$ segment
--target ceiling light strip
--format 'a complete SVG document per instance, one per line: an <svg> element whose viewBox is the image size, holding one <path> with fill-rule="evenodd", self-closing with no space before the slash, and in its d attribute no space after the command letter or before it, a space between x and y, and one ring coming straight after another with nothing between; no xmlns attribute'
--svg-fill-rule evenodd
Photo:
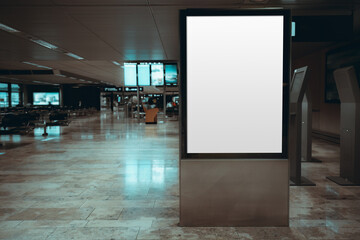
<svg viewBox="0 0 360 240"><path fill-rule="evenodd" d="M29 40L39 45L47 48L53 50L58 49L58 47L52 44L42 40L38 39L31 39Z"/></svg>
<svg viewBox="0 0 360 240"><path fill-rule="evenodd" d="M59 53L66 54L66 55L76 59L79 60L83 60L84 58L80 56L70 52L66 50L48 42L40 39L36 37L26 33L13 28L4 24L0 23L0 30L3 30L10 33L16 33L17 36L30 41L37 44L41 46L57 52Z"/></svg>
<svg viewBox="0 0 360 240"><path fill-rule="evenodd" d="M83 60L84 58L73 53L67 52L68 53L64 53L68 56L74 58L78 60Z"/></svg>
<svg viewBox="0 0 360 240"><path fill-rule="evenodd" d="M35 66L39 68L49 69L53 69L50 67L45 66L30 62L25 61L23 62L22 63L30 65Z"/></svg>
<svg viewBox="0 0 360 240"><path fill-rule="evenodd" d="M16 33L20 32L20 31L8 26L4 24L0 23L0 29L10 33Z"/></svg>

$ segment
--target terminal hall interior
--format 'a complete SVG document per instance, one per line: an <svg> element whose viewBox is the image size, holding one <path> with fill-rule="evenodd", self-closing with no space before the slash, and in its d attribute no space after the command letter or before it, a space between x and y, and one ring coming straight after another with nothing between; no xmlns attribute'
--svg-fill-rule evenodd
<svg viewBox="0 0 360 240"><path fill-rule="evenodd" d="M360 1L285 0L4 0L0 2L0 239L124 239L128 240L209 239L275 240L284 239L359 240L360 231Z"/></svg>

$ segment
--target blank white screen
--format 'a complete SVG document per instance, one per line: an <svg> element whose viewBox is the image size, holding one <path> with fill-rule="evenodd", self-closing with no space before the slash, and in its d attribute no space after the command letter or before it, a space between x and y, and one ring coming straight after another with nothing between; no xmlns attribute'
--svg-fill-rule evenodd
<svg viewBox="0 0 360 240"><path fill-rule="evenodd" d="M282 148L283 54L283 16L187 16L187 153L282 153Z"/></svg>

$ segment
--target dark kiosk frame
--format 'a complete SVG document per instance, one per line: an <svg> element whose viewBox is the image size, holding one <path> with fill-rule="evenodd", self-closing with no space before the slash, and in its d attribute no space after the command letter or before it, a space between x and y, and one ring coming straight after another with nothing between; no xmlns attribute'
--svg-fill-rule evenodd
<svg viewBox="0 0 360 240"><path fill-rule="evenodd" d="M202 9L189 9L185 10L180 10L180 81L180 119L179 123L180 127L180 159L250 159L288 159L288 135L289 113L289 97L290 63L291 20L290 10L224 10ZM187 16L266 16L269 15L283 16L284 23L283 46L283 100L282 149L282 153L187 153L187 48L186 43L187 39L186 32L186 22Z"/></svg>

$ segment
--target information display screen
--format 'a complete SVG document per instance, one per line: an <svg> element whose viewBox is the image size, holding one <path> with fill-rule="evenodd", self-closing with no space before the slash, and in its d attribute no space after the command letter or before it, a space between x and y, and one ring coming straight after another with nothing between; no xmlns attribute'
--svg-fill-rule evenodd
<svg viewBox="0 0 360 240"><path fill-rule="evenodd" d="M148 64L139 64L138 67L138 85L141 86L150 86L150 65Z"/></svg>
<svg viewBox="0 0 360 240"><path fill-rule="evenodd" d="M177 70L177 65L175 64L168 64L166 65L165 66L165 81L166 85L176 85L177 83L177 75L178 77Z"/></svg>
<svg viewBox="0 0 360 240"><path fill-rule="evenodd" d="M125 63L124 66L124 85L127 86L137 86L137 78L136 67L136 63Z"/></svg>
<svg viewBox="0 0 360 240"><path fill-rule="evenodd" d="M59 93L57 92L34 92L33 95L33 105L58 105L60 104L59 97Z"/></svg>
<svg viewBox="0 0 360 240"><path fill-rule="evenodd" d="M213 153L245 153L249 154L258 153L282 153L283 135L283 92L284 16L280 15L218 16L186 16L186 140L186 153L190 154Z"/></svg>
<svg viewBox="0 0 360 240"><path fill-rule="evenodd" d="M152 64L151 67L151 85L156 86L164 85L164 65L162 64Z"/></svg>

